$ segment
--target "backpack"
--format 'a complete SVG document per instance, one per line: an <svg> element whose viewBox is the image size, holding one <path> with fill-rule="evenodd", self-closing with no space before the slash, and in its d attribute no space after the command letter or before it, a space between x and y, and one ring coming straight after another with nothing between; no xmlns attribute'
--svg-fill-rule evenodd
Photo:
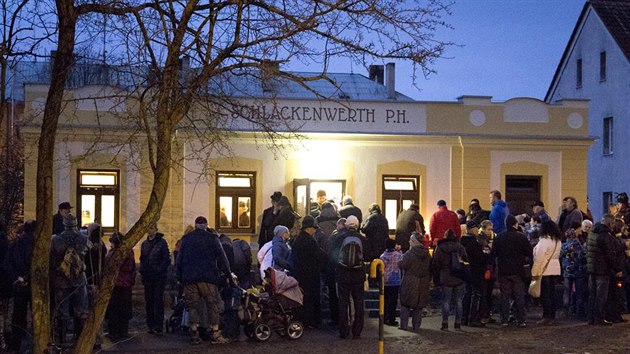
<svg viewBox="0 0 630 354"><path fill-rule="evenodd" d="M468 280L470 276L470 267L469 263L464 261L458 251L451 252L450 273L451 275L464 280Z"/></svg>
<svg viewBox="0 0 630 354"><path fill-rule="evenodd" d="M86 268L84 261L75 248L74 245L70 245L65 249L64 255L58 268L58 270L62 273L64 277L71 281L77 279Z"/></svg>
<svg viewBox="0 0 630 354"><path fill-rule="evenodd" d="M355 269L362 269L363 265L363 254L362 243L360 237L350 235L345 237L343 241L342 241L338 264L346 268Z"/></svg>

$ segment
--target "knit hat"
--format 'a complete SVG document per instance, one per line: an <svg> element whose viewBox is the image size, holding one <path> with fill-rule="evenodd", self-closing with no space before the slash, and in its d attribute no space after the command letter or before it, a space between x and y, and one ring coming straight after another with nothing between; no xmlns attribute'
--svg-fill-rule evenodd
<svg viewBox="0 0 630 354"><path fill-rule="evenodd" d="M274 229L273 234L274 232L274 236L277 236L282 237L282 236L285 232L289 232L289 229L285 226L281 225L277 225Z"/></svg>
<svg viewBox="0 0 630 354"><path fill-rule="evenodd" d="M319 228L315 219L310 215L306 215L302 221L301 231L309 227Z"/></svg>
<svg viewBox="0 0 630 354"><path fill-rule="evenodd" d="M66 215L63 220L63 225L68 228L76 227L77 225L77 219L71 214Z"/></svg>
<svg viewBox="0 0 630 354"><path fill-rule="evenodd" d="M353 215L351 215L347 217L345 225L347 228L351 228L358 229L359 225L359 223L357 217Z"/></svg>
<svg viewBox="0 0 630 354"><path fill-rule="evenodd" d="M412 247L422 245L421 235L417 232L413 232L410 237L409 241L410 247Z"/></svg>

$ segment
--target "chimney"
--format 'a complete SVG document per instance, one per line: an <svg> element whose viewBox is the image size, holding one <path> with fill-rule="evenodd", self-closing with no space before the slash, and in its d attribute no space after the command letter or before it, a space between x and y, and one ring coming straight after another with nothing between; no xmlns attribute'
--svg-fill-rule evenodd
<svg viewBox="0 0 630 354"><path fill-rule="evenodd" d="M382 85L383 83L384 85L384 66L382 65L370 65L369 68L369 78L370 80Z"/></svg>
<svg viewBox="0 0 630 354"><path fill-rule="evenodd" d="M388 99L396 99L395 82L395 64L393 63L387 63L386 66L386 77L387 81L385 86L386 86L387 91Z"/></svg>

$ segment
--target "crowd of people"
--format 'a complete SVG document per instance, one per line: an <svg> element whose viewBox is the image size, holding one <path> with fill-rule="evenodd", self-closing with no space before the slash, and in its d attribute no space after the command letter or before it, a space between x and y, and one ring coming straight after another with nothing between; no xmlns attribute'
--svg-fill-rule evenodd
<svg viewBox="0 0 630 354"><path fill-rule="evenodd" d="M287 197L276 191L271 197L271 206L263 212L258 240L258 273L253 265L251 245L243 240L233 240L211 228L204 216L197 217L177 243L172 256L167 243L157 224L150 224L140 248L138 270L132 249L119 270L106 317L107 336L115 342L129 337L129 322L133 314L132 288L138 271L144 287L146 322L149 333L158 334L165 330L164 294L169 271L173 269L188 315L186 323L193 345L206 340L218 344L231 342L239 336L238 293L233 290L259 285L269 268L286 272L297 280L304 294L303 304L294 315L307 328L318 328L323 325L335 326L341 338L360 338L364 323L364 301L368 264L376 258L384 262L385 324L405 330L417 330L421 327L423 311L429 306L431 285L440 289L442 308L442 330L449 330L449 319L454 311L453 328L481 327L497 322L492 313L498 311L501 326L527 327L526 314L529 303L539 301L543 308L539 325L553 325L558 311L593 325L609 325L626 321L621 314L629 310L630 207L626 193L619 193L614 210L595 224L579 208L574 197L565 197L557 223L551 220L541 200L533 203L531 215L512 215L500 192L495 190L489 193L490 210L485 210L478 199L472 199L466 213L450 211L444 199L437 202L438 210L431 216L427 233L418 204L412 204L397 216L394 238L389 236L389 222L376 203L370 205L365 218L350 196L344 196L340 207L320 190L307 216L300 216L292 208ZM68 330L79 334L112 253L123 241L123 235L117 231L109 237L110 248L105 245L101 225L94 223L79 228L70 203L63 202L53 220L50 261L55 345L68 344ZM5 337L4 326L0 326L0 347L18 349L28 330L27 318L30 299L30 264L34 245L36 224L30 220L24 223L19 237L9 244L1 237L0 316L7 313L8 299L12 297L11 340ZM499 310L494 312L493 291L497 287L500 293ZM104 331L99 331L96 344L100 346ZM298 235L290 235L297 222ZM564 290L560 298L557 290L561 285ZM395 313L400 303L399 321ZM329 309L325 319L322 307Z"/></svg>

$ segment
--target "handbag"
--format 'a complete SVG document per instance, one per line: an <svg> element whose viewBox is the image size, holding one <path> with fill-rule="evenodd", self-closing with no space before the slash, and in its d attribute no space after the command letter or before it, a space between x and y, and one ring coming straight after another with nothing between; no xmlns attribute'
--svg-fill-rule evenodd
<svg viewBox="0 0 630 354"><path fill-rule="evenodd" d="M531 297L535 298L539 298L541 294L541 288L542 276L535 276L537 277L532 277L532 280L529 286L528 292ZM554 250L547 261L544 267L543 268L542 273L544 273L551 259L557 248L557 246L558 242L556 241L554 246Z"/></svg>

